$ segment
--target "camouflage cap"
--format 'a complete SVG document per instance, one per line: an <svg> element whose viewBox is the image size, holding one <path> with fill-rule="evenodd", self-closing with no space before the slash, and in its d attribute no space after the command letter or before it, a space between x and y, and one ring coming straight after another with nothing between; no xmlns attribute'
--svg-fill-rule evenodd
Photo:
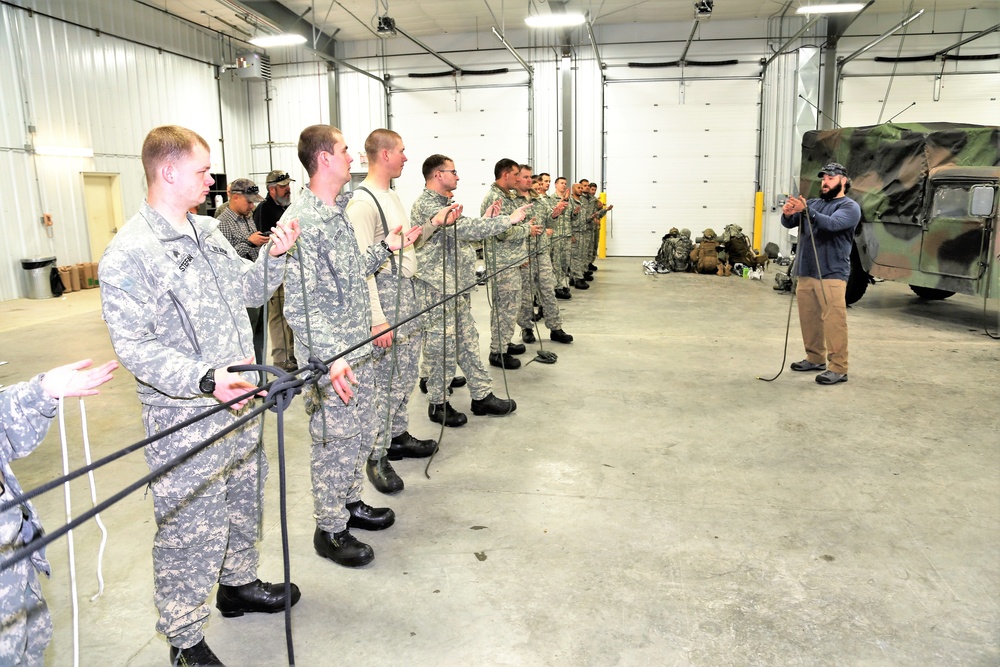
<svg viewBox="0 0 1000 667"><path fill-rule="evenodd" d="M266 182L266 186L281 185L286 185L295 180L290 178L289 174L285 171L281 170L273 170L267 175Z"/></svg>
<svg viewBox="0 0 1000 667"><path fill-rule="evenodd" d="M263 197L259 193L259 188L253 181L247 178L237 178L230 185L230 194L240 194L246 196L248 200L254 203L259 203L263 201Z"/></svg>
<svg viewBox="0 0 1000 667"><path fill-rule="evenodd" d="M703 237L711 239L716 237L716 234L712 228L708 228L703 231Z"/></svg>
<svg viewBox="0 0 1000 667"><path fill-rule="evenodd" d="M690 238L691 234L691 232L688 228L684 228L680 230L680 236L686 238Z"/></svg>
<svg viewBox="0 0 1000 667"><path fill-rule="evenodd" d="M847 177L848 175L844 166L839 163L829 163L818 172L818 176L822 177L824 175L839 175Z"/></svg>
<svg viewBox="0 0 1000 667"><path fill-rule="evenodd" d="M679 234L679 232L678 228L674 227L673 227L669 230L668 234L675 235Z"/></svg>

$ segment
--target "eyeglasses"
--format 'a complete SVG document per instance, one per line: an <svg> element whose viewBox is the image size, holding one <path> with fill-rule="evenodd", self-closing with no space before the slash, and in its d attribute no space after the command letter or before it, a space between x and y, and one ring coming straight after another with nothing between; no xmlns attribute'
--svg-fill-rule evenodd
<svg viewBox="0 0 1000 667"><path fill-rule="evenodd" d="M285 180L290 180L289 174L283 173L271 180L267 181L267 185L273 185Z"/></svg>
<svg viewBox="0 0 1000 667"><path fill-rule="evenodd" d="M231 192L232 194L255 195L259 194L259 188L256 184L239 189L232 189Z"/></svg>
<svg viewBox="0 0 1000 667"><path fill-rule="evenodd" d="M457 176L457 170L453 169L440 169L437 171L442 172L448 172L453 174Z"/></svg>

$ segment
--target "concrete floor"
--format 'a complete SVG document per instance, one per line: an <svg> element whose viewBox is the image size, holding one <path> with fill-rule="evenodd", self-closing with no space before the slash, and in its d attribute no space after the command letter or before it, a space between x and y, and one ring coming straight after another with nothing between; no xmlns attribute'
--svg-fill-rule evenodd
<svg viewBox="0 0 1000 667"><path fill-rule="evenodd" d="M921 303L902 284L878 284L850 311L851 371L849 384L820 388L809 374L785 373L773 384L756 380L779 370L788 297L773 292L771 274L763 282L690 275L643 276L639 258L602 260L592 289L564 303L565 329L577 337L572 346L556 346L557 365L532 364L508 374L509 391L520 407L510 418L472 417L468 426L447 432L426 480L423 460L398 463L407 490L391 500L366 490L366 500L395 508L398 524L383 533L356 533L376 548L375 563L361 570L343 569L313 554L306 423L299 398L288 416L290 545L293 577L304 593L292 614L297 665L995 665L1000 663L1000 382L1000 343L982 335L982 302L964 297ZM102 516L111 533L105 563L106 594L94 602L97 530L92 524L76 531L82 665L166 665L167 644L154 630L150 552L153 530L151 499L137 492ZM0 303L0 383L10 384L51 366L84 357L112 358L96 290L53 300ZM281 665L286 659L282 615L224 619L214 610L206 632L211 647L231 666ZM95 457L142 438L132 380L123 370L101 395L86 402ZM56 620L47 665L71 665L73 643L65 539L48 550L55 572L45 589ZM268 418L266 446L272 459L260 576L273 582L281 577L274 419ZM15 466L26 488L59 475L58 429L54 429L38 452ZM147 470L138 453L100 471L97 495L106 497ZM412 432L421 438L438 435L417 392L411 408ZM50 530L63 522L62 494L56 491L37 502ZM81 463L78 405L66 406L74 467ZM74 485L74 515L90 505L86 482ZM481 333L488 327L483 291L473 296ZM794 315L788 361L803 357ZM469 391L459 389L453 402L466 411ZM492 369L497 395L505 393L500 369Z"/></svg>

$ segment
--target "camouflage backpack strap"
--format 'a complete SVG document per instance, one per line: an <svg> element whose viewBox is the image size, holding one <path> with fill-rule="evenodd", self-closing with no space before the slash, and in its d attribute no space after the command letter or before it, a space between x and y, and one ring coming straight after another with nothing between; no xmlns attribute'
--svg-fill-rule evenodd
<svg viewBox="0 0 1000 667"><path fill-rule="evenodd" d="M386 240L389 235L386 218L383 210L377 199L371 191L364 186L360 186L356 190L363 191L369 195L374 203L378 211L383 229ZM397 271L397 266L395 256L394 254L390 253L389 257L392 275L396 275Z"/></svg>

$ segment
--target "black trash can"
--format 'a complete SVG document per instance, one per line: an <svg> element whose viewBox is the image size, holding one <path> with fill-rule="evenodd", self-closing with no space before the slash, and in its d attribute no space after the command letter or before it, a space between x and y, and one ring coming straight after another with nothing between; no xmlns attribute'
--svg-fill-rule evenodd
<svg viewBox="0 0 1000 667"><path fill-rule="evenodd" d="M22 259L21 262L25 275L27 287L27 299L47 299L53 297L50 282L51 270L55 263L56 257L44 257L40 258Z"/></svg>

